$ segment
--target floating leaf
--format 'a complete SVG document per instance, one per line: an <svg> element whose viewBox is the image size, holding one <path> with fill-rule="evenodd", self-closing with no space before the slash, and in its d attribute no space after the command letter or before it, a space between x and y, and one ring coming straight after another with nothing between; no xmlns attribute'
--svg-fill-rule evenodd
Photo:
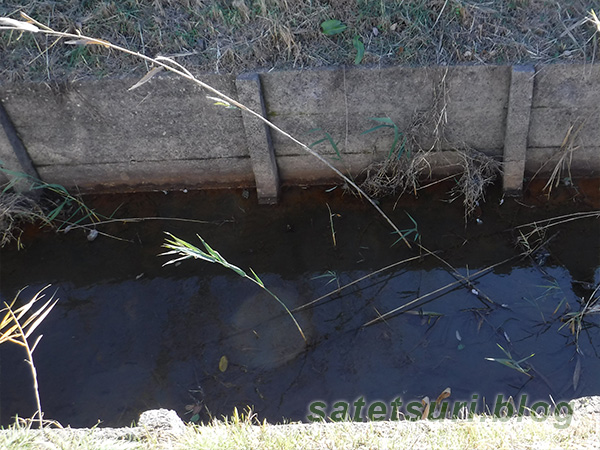
<svg viewBox="0 0 600 450"><path fill-rule="evenodd" d="M227 370L228 366L228 360L226 356L224 355L220 358L219 365L219 369L221 372L225 372Z"/></svg>
<svg viewBox="0 0 600 450"><path fill-rule="evenodd" d="M321 28L323 33L328 36L342 33L347 27L347 26L340 21L336 19L331 19L333 20L328 20L321 23Z"/></svg>
<svg viewBox="0 0 600 450"><path fill-rule="evenodd" d="M430 403L429 396L428 398L427 396L422 399L422 404L424 407L423 412L421 418L423 420L427 419L430 409Z"/></svg>
<svg viewBox="0 0 600 450"><path fill-rule="evenodd" d="M353 45L357 52L354 63L355 65L359 65L364 57L365 47L360 37L361 36L355 35L353 39Z"/></svg>
<svg viewBox="0 0 600 450"><path fill-rule="evenodd" d="M451 389L452 388L448 387L440 394L436 400L436 406L440 404L444 399L448 398L451 394Z"/></svg>
<svg viewBox="0 0 600 450"><path fill-rule="evenodd" d="M573 375L573 385L574 391L576 391L578 386L581 373L581 359L578 355L575 369Z"/></svg>

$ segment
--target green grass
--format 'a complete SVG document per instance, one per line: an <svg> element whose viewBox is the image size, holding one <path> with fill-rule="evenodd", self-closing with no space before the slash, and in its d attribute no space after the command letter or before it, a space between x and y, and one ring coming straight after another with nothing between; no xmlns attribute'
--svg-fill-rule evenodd
<svg viewBox="0 0 600 450"><path fill-rule="evenodd" d="M476 416L473 421L438 421L358 423L353 422L274 425L259 423L252 417L239 416L201 426L189 425L181 436L166 441L140 430L126 438L127 430L120 430L121 439L103 437L101 429L81 431L65 430L52 430L44 436L35 430L29 430L21 425L0 432L0 448L25 449L57 448L68 449L157 449L161 448L184 449L347 449L382 448L394 449L417 448L453 449L458 448L503 450L508 449L528 449L551 448L571 449L596 448L597 440L597 425L592 415L574 416L571 426L560 429L552 418L538 423L528 418L505 420L494 420L490 417Z"/></svg>

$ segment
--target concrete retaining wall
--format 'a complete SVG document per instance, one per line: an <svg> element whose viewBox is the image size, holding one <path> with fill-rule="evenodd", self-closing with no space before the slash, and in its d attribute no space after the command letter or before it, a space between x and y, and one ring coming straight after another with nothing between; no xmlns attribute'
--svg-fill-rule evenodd
<svg viewBox="0 0 600 450"><path fill-rule="evenodd" d="M451 151L453 146L465 144L505 162L505 189L519 192L525 174L549 173L564 150L565 138L578 149L571 153L573 176L600 176L600 65L553 65L536 67L480 66L369 69L363 68L274 72L248 76L207 75L202 80L257 110L274 123L305 143L315 142L327 132L337 141L343 157L337 161L330 145L322 143L313 148L332 157L331 162L341 170L357 174L370 163L385 156L394 138L390 129L361 134L376 124L371 117L389 117L405 132L417 114L434 110L445 119L445 142L440 150ZM0 133L0 159L7 168L39 175L44 181L85 190L141 190L168 187L258 186L260 199L266 202L276 201L279 183L318 183L335 179L329 169L292 142L241 111L214 105L208 93L186 80L168 77L156 78L134 90L127 91L138 79L79 81L61 85L0 84L0 99L12 128ZM32 164L28 168L14 143L15 129ZM452 155L444 152L436 158L439 170ZM422 137L423 146L429 144L427 135Z"/></svg>

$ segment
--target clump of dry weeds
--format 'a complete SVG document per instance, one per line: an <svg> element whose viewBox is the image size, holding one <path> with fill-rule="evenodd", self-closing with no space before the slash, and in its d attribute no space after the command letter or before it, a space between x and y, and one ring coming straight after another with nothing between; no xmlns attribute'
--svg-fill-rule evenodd
<svg viewBox="0 0 600 450"><path fill-rule="evenodd" d="M467 148L456 151L461 160L460 164L462 171L456 182L451 194L456 197L462 196L465 213L465 221L470 217L479 205L479 202L485 199L485 194L486 188L494 182L501 169L501 163L479 151Z"/></svg>
<svg viewBox="0 0 600 450"><path fill-rule="evenodd" d="M22 232L21 226L25 223L33 223L37 221L41 221L46 222L47 220L42 208L38 202L33 198L24 194L18 193L5 192L0 194L0 248L15 240L18 241Z"/></svg>
<svg viewBox="0 0 600 450"><path fill-rule="evenodd" d="M445 135L445 126L447 122L448 92L446 83L447 69L434 88L432 107L415 115L412 122L402 140L385 159L372 163L365 171L365 177L361 187L370 195L377 197L392 195L400 196L408 192L416 195L422 181L432 175L430 161L433 154L447 148L458 159L455 164L457 171L454 177L456 184L450 193L453 200L462 196L465 212L465 223L485 196L485 189L494 182L501 170L501 164L491 157L464 144L457 144L448 140Z"/></svg>

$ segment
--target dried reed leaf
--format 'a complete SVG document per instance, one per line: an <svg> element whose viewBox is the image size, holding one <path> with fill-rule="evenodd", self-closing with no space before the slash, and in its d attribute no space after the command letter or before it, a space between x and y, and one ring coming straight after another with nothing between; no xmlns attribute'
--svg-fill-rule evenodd
<svg viewBox="0 0 600 450"><path fill-rule="evenodd" d="M127 90L131 91L141 86L146 83L157 74L165 68L161 66L158 66L153 68L136 83Z"/></svg>
<svg viewBox="0 0 600 450"><path fill-rule="evenodd" d="M65 44L72 45L101 45L107 48L111 48L111 44L107 41L100 39L84 38L79 39L66 41L65 40Z"/></svg>
<svg viewBox="0 0 600 450"><path fill-rule="evenodd" d="M436 403L436 407L445 399L449 397L451 394L451 389L452 388L448 387L440 394L436 400L435 405Z"/></svg>
<svg viewBox="0 0 600 450"><path fill-rule="evenodd" d="M9 18L5 17L0 17L0 29L10 29L14 30L32 32L36 33L40 31L38 27L29 23Z"/></svg>
<svg viewBox="0 0 600 450"><path fill-rule="evenodd" d="M428 396L427 396L422 399L422 404L424 407L424 409L421 418L423 420L427 419L430 409L430 400Z"/></svg>
<svg viewBox="0 0 600 450"><path fill-rule="evenodd" d="M30 352L32 354L34 353L35 349L43 336L41 333L37 338L34 343L31 347Z"/></svg>
<svg viewBox="0 0 600 450"><path fill-rule="evenodd" d="M47 316L53 308L58 300L56 300L50 305L51 298L46 304L35 313L30 318L23 327L24 329L30 323L32 318L36 316L36 320L28 328L25 334L25 338L28 338Z"/></svg>

